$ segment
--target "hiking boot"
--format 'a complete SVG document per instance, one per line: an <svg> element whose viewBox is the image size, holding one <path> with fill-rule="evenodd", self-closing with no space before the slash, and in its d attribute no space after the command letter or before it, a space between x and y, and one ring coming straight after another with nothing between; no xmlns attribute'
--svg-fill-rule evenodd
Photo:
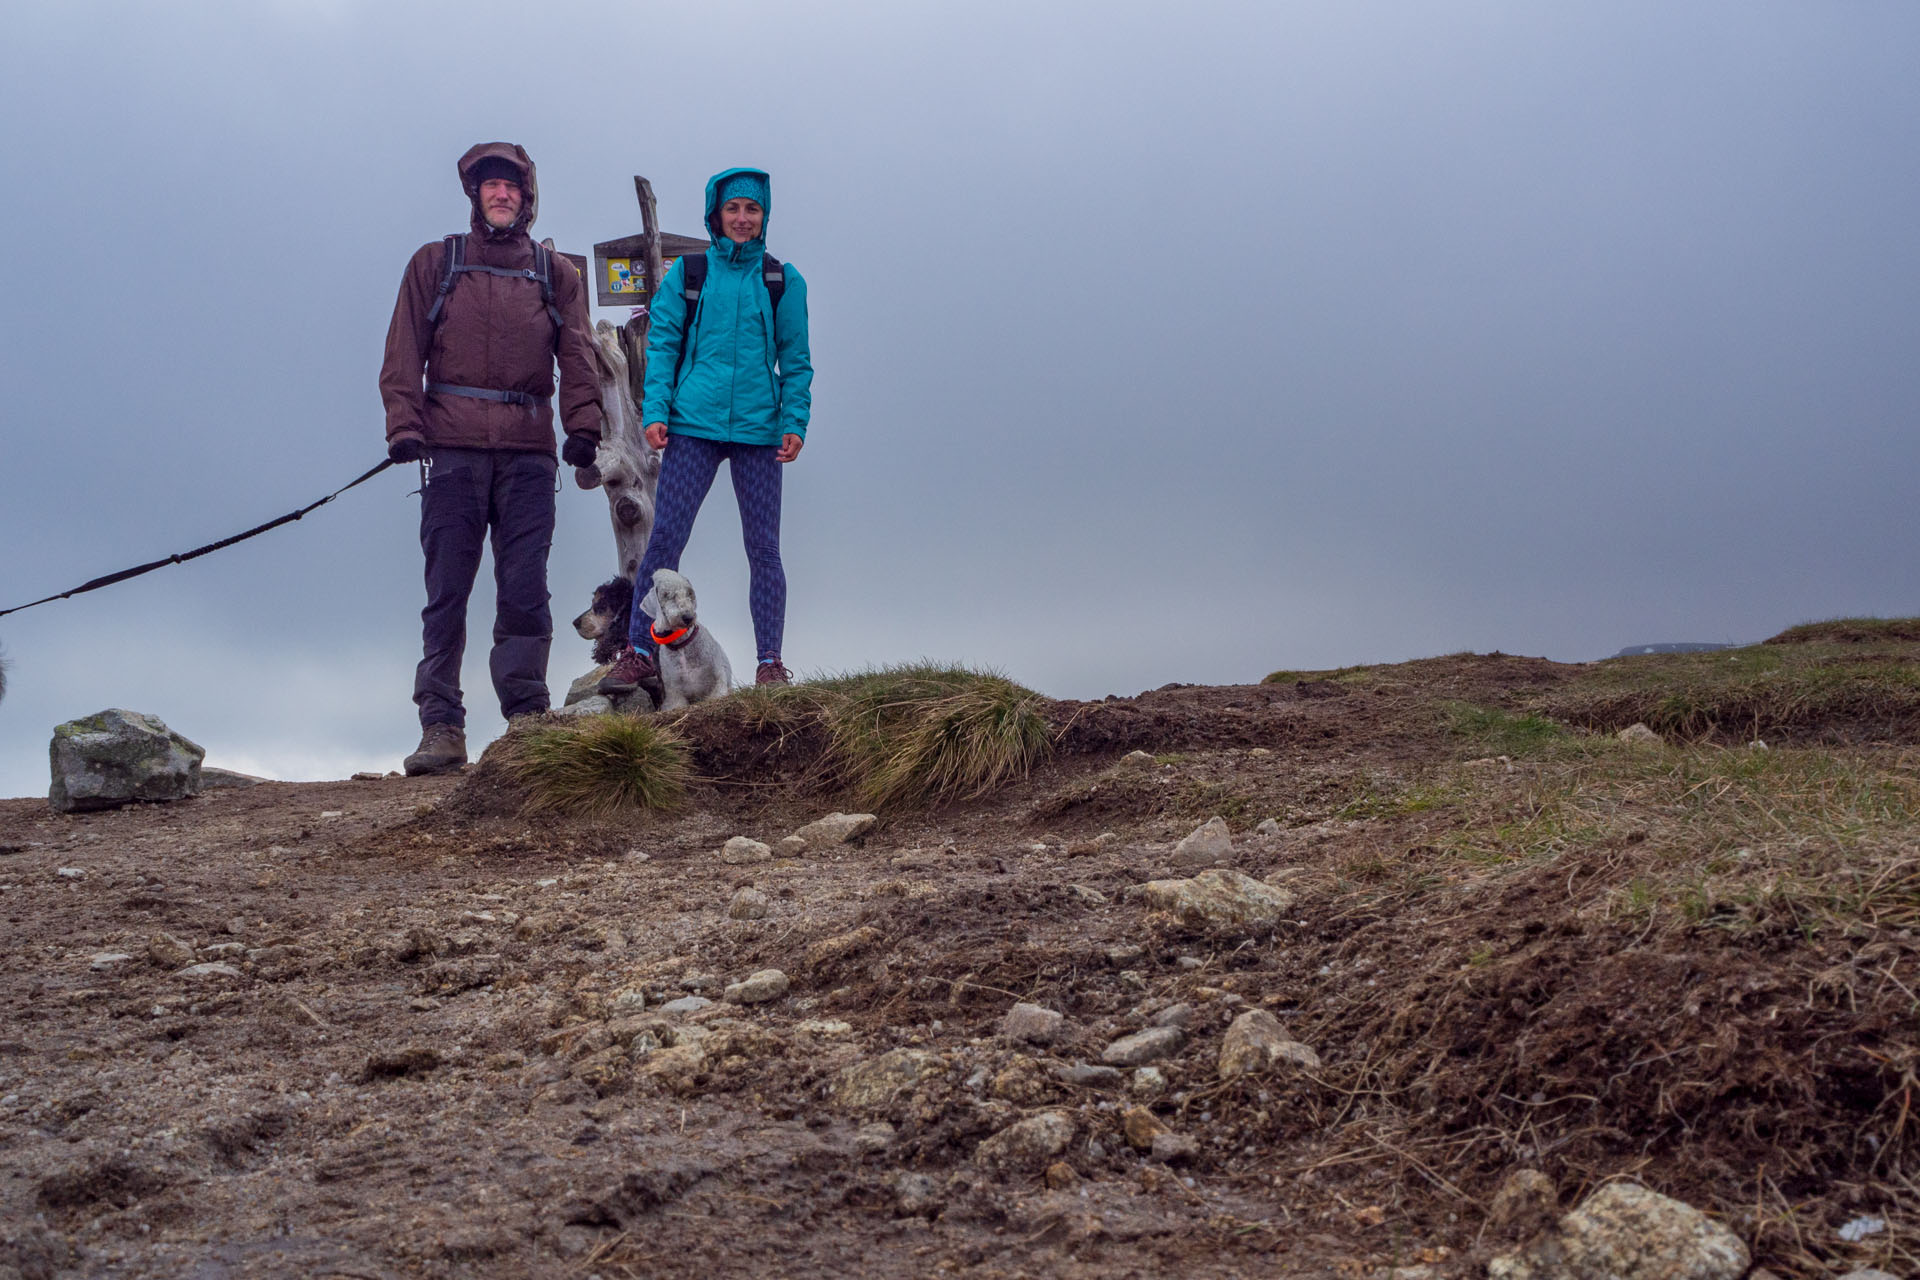
<svg viewBox="0 0 1920 1280"><path fill-rule="evenodd" d="M442 723L424 726L419 748L406 758L403 767L407 776L433 775L454 772L466 765L468 761L464 732L460 726Z"/></svg>
<svg viewBox="0 0 1920 1280"><path fill-rule="evenodd" d="M662 687L656 662L653 655L628 647L618 658L609 672L596 686L596 692L613 697L629 694L639 689L646 689L657 704L662 695Z"/></svg>
<svg viewBox="0 0 1920 1280"><path fill-rule="evenodd" d="M791 674L777 658L759 663L756 673L755 686L774 684L786 685L791 683Z"/></svg>

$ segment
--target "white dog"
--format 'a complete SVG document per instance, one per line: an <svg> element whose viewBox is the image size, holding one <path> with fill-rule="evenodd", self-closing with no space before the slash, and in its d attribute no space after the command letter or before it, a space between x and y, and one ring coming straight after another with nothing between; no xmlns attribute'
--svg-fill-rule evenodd
<svg viewBox="0 0 1920 1280"><path fill-rule="evenodd" d="M665 568L656 571L650 588L640 608L653 619L652 632L658 647L658 665L665 694L658 710L673 710L726 695L731 689L731 666L719 642L698 623L695 593L689 581L679 573Z"/></svg>

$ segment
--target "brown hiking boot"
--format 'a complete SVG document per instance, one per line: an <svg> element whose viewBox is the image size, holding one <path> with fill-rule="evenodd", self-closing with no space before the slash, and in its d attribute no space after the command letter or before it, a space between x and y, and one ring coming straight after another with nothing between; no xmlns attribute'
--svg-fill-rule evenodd
<svg viewBox="0 0 1920 1280"><path fill-rule="evenodd" d="M629 694L639 689L646 689L656 704L662 699L663 690L656 661L653 656L628 647L618 658L609 672L596 684L596 692L613 697Z"/></svg>
<svg viewBox="0 0 1920 1280"><path fill-rule="evenodd" d="M466 765L468 759L463 728L451 724L440 723L424 726L420 745L416 751L405 759L403 767L407 776L433 775L454 772Z"/></svg>
<svg viewBox="0 0 1920 1280"><path fill-rule="evenodd" d="M756 686L772 684L786 685L791 683L791 674L777 658L758 663L755 681Z"/></svg>

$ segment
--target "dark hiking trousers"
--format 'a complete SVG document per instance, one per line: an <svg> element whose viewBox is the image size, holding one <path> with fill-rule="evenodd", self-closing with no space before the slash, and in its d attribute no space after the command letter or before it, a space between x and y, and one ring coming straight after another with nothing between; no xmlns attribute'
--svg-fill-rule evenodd
<svg viewBox="0 0 1920 1280"><path fill-rule="evenodd" d="M433 449L422 496L421 542L425 558L426 608L422 611L424 656L417 669L414 697L423 726L442 723L465 727L465 715L459 681L466 636L467 607L484 545L490 533L497 592L490 670L504 716L548 710L546 672L552 632L546 567L555 526L557 460L551 455L530 451L440 448Z"/></svg>

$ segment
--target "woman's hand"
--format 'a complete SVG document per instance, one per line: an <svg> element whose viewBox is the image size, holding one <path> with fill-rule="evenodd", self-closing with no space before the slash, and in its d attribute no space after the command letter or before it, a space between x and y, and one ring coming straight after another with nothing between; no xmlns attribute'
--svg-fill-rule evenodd
<svg viewBox="0 0 1920 1280"><path fill-rule="evenodd" d="M782 442L776 452L776 460L781 463L789 463L796 459L802 450L804 439L799 435L792 433L785 433Z"/></svg>
<svg viewBox="0 0 1920 1280"><path fill-rule="evenodd" d="M655 422L645 426L643 432L645 438L649 445L657 450L663 450L668 444L668 428L665 422Z"/></svg>

